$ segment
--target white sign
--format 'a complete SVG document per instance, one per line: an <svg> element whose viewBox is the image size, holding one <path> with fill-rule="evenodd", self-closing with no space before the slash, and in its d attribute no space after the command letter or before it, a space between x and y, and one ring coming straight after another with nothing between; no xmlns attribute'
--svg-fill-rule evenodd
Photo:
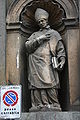
<svg viewBox="0 0 80 120"><path fill-rule="evenodd" d="M8 86L1 86L0 89L1 96L0 101L0 107L1 105L0 109L1 107L0 114L0 118L7 119L7 118L11 119L20 118L21 112L21 86L19 85L13 86L15 85L12 85Z"/></svg>

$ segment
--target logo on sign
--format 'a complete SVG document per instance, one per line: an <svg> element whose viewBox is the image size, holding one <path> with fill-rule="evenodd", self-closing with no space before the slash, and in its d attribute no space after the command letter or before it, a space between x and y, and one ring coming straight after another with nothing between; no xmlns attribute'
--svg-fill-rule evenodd
<svg viewBox="0 0 80 120"><path fill-rule="evenodd" d="M7 106L15 106L17 104L18 100L18 95L15 91L11 90L6 92L5 93L3 96L3 103Z"/></svg>

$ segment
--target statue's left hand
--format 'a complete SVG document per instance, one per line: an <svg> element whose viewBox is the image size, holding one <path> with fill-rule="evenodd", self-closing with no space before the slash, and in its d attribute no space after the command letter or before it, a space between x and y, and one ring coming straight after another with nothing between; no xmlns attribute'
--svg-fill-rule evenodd
<svg viewBox="0 0 80 120"><path fill-rule="evenodd" d="M65 63L65 58L63 57L62 56L61 61L58 65L58 68L61 69L62 69Z"/></svg>

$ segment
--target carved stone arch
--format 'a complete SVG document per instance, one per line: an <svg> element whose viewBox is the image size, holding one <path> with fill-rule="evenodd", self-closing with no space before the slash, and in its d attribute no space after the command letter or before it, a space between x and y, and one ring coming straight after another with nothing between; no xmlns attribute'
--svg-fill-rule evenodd
<svg viewBox="0 0 80 120"><path fill-rule="evenodd" d="M20 14L24 7L29 3L33 1L34 0L15 0L11 5L8 11L7 18L7 23L10 23L19 22L19 20ZM60 4L61 4L64 9L66 13L66 18L68 18L77 17L78 13L77 5L76 4L74 0L65 0L67 1L63 0L52 0L58 2Z"/></svg>
<svg viewBox="0 0 80 120"><path fill-rule="evenodd" d="M44 1L46 0L37 0L37 1L35 0L30 3L31 4L26 5L21 13L20 21L22 22L23 26L27 29L28 33L32 34L34 32L39 30L39 27L36 21L34 16L36 15L34 15L37 8L41 8L46 10L49 14L49 19L48 17L49 24L51 28L56 30L61 33L62 33L63 30L64 32L65 27L64 22L62 20L63 17L65 17L64 11L65 12L63 8L57 3L52 1L53 0Z"/></svg>
<svg viewBox="0 0 80 120"><path fill-rule="evenodd" d="M73 18L77 18L78 16L78 10L75 0L54 0L56 1L63 6L64 9L66 13L66 18L70 18L68 19Z"/></svg>

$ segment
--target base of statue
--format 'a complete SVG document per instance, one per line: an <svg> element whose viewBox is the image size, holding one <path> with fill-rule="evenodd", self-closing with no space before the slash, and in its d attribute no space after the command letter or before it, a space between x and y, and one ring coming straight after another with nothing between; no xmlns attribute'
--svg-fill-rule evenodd
<svg viewBox="0 0 80 120"><path fill-rule="evenodd" d="M30 112L26 113L22 113L21 118L19 119L14 119L17 120L80 120L80 112L58 112L54 111L52 112L32 112L28 113ZM0 118L0 120L1 120L1 119Z"/></svg>
<svg viewBox="0 0 80 120"><path fill-rule="evenodd" d="M51 108L47 107L31 107L29 110L29 112L42 112L55 111L59 111L60 113L61 109L60 107L49 107Z"/></svg>

